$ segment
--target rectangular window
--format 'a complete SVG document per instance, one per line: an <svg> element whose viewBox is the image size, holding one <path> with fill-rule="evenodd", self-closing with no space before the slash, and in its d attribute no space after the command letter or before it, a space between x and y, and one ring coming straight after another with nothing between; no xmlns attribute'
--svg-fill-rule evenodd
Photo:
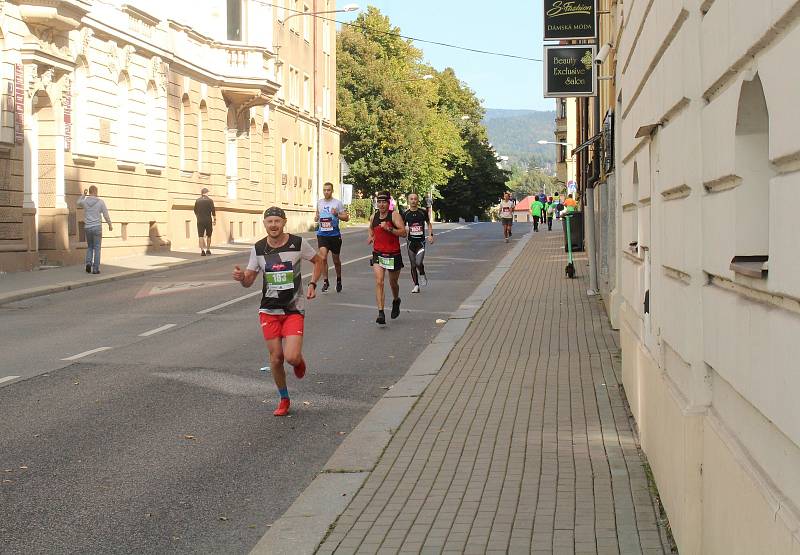
<svg viewBox="0 0 800 555"><path fill-rule="evenodd" d="M310 14L310 10L308 5L303 4L303 11L304 15L302 16L303 22L303 37L306 42L311 42L311 31L313 24L313 19L306 14Z"/></svg>
<svg viewBox="0 0 800 555"><path fill-rule="evenodd" d="M309 76L304 75L303 82L303 106L306 112L311 112L310 82Z"/></svg>
<svg viewBox="0 0 800 555"><path fill-rule="evenodd" d="M323 21L322 26L322 47L323 53L328 54L330 53L330 29L328 21Z"/></svg>
<svg viewBox="0 0 800 555"><path fill-rule="evenodd" d="M242 41L242 0L227 0L227 39L230 41Z"/></svg>
<svg viewBox="0 0 800 555"><path fill-rule="evenodd" d="M285 100L285 92L286 84L284 81L284 76L283 65L279 65L277 69L277 76L276 74L277 81L280 85L278 92L278 96L280 100Z"/></svg>
<svg viewBox="0 0 800 555"><path fill-rule="evenodd" d="M275 0L274 3L276 7L276 13L278 21L282 23L285 19L285 9L284 4L285 0Z"/></svg>
<svg viewBox="0 0 800 555"><path fill-rule="evenodd" d="M281 141L281 161L280 172L283 176L287 174L287 146L288 140L284 138Z"/></svg>

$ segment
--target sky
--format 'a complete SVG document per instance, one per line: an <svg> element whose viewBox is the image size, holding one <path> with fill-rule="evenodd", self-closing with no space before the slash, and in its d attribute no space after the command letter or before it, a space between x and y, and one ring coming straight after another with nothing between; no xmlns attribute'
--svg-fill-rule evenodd
<svg viewBox="0 0 800 555"><path fill-rule="evenodd" d="M404 35L489 51L500 52L541 59L543 15L540 0L495 0L491 2L475 0L373 0L359 3L363 11L368 4L379 8ZM474 53L422 43L414 44L423 51L425 60L438 70L451 66L459 78L469 86L484 103L485 108L555 110L554 100L542 98L543 63ZM352 21L356 14L338 14L341 21ZM344 5L347 0L338 0L337 6Z"/></svg>

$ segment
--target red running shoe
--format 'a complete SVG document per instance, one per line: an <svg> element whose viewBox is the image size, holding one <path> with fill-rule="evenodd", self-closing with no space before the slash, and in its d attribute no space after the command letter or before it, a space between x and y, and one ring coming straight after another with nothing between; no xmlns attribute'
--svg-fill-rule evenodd
<svg viewBox="0 0 800 555"><path fill-rule="evenodd" d="M286 416L289 412L290 402L290 398L281 398L280 402L277 409L273 413L274 416Z"/></svg>
<svg viewBox="0 0 800 555"><path fill-rule="evenodd" d="M304 360L302 360L298 365L293 367L295 375L298 379L302 379L304 377L306 370L306 365Z"/></svg>

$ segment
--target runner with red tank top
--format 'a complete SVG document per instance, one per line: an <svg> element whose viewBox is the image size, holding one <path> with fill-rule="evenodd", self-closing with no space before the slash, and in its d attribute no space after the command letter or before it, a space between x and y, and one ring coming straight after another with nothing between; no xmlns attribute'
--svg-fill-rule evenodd
<svg viewBox="0 0 800 555"><path fill-rule="evenodd" d="M378 210L374 215L368 229L369 238L367 244L373 244L373 255L371 261L376 281L376 298L378 310L377 324L382 327L386 324L384 309L385 294L384 293L386 272L389 276L389 283L393 298L391 314L392 320L400 315L399 276L403 263L399 238L407 235L404 222L399 212L389 210L390 196L388 190L378 193L377 200Z"/></svg>

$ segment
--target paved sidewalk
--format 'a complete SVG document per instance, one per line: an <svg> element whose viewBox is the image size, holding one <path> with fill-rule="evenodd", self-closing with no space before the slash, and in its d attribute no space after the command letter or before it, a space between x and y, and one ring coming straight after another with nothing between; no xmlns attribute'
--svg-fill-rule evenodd
<svg viewBox="0 0 800 555"><path fill-rule="evenodd" d="M441 369L393 437L374 470L329 533L317 553L444 553L666 553L663 531L659 527L644 468L622 397L618 334L611 330L599 299L586 297L586 257L577 257L579 279L565 280L561 233L536 233L475 317Z"/></svg>

